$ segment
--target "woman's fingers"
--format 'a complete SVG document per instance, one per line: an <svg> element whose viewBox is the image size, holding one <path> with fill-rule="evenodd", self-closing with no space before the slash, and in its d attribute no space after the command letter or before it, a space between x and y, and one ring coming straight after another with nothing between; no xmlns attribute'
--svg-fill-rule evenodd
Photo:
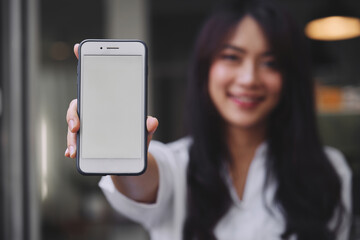
<svg viewBox="0 0 360 240"><path fill-rule="evenodd" d="M71 101L69 107L67 111L66 122L67 120L69 130L74 133L75 133L79 130L80 124L79 118L77 112L77 99L75 99Z"/></svg>
<svg viewBox="0 0 360 240"><path fill-rule="evenodd" d="M79 45L77 42L74 46L74 53L77 58L78 60L79 58L78 51Z"/></svg>
<svg viewBox="0 0 360 240"><path fill-rule="evenodd" d="M157 119L153 117L149 116L147 118L147 122L146 122L148 134L147 142L147 146L149 146L150 140L151 142L152 137L158 126L158 124L159 124Z"/></svg>
<svg viewBox="0 0 360 240"><path fill-rule="evenodd" d="M71 102L68 109L66 119L68 124L67 143L67 148L65 151L65 157L75 158L76 156L76 133L79 129L80 125L79 119L77 113L77 99L75 99L71 101ZM79 58L78 51L79 45L78 43L74 45L74 53L78 60Z"/></svg>
<svg viewBox="0 0 360 240"><path fill-rule="evenodd" d="M68 147L67 149L66 147L65 154L64 153L65 157L70 157L70 153Z"/></svg>
<svg viewBox="0 0 360 240"><path fill-rule="evenodd" d="M76 156L76 135L80 127L80 123L79 118L77 112L77 99L75 99L71 101L71 102L68 109L66 119L68 124L67 143L67 148L65 152L65 156L68 157L75 158Z"/></svg>
<svg viewBox="0 0 360 240"><path fill-rule="evenodd" d="M67 157L74 158L76 157L76 148L77 134L72 132L68 129L67 138L67 148L65 152L65 156Z"/></svg>

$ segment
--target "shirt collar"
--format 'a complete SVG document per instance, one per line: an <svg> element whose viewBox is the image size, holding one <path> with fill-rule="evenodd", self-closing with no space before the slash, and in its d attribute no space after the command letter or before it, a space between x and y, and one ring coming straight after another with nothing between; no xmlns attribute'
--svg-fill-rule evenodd
<svg viewBox="0 0 360 240"><path fill-rule="evenodd" d="M234 189L233 183L231 177L229 173L229 167L230 166L226 165L225 172L225 179L229 189L230 195L235 205L239 207L244 207L244 201L246 196L245 195L248 190L245 188L247 188L251 187L252 183L249 183L250 175L252 172L254 166L252 165L262 164L260 165L265 164L265 161L268 148L268 143L269 142L265 141L259 145L255 151L254 157L249 167L249 168L244 190L243 200L239 200L235 187Z"/></svg>

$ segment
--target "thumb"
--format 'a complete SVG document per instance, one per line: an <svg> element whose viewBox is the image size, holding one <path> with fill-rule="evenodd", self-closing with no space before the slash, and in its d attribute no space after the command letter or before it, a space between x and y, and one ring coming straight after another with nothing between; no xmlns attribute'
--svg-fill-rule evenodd
<svg viewBox="0 0 360 240"><path fill-rule="evenodd" d="M148 115L147 120L146 122L148 135L147 140L147 145L148 147L150 142L152 138L152 137L155 132L157 128L159 123L157 119L153 117L149 116Z"/></svg>
<svg viewBox="0 0 360 240"><path fill-rule="evenodd" d="M79 44L77 42L74 46L74 54L76 55L77 59L79 59L78 48L79 48Z"/></svg>

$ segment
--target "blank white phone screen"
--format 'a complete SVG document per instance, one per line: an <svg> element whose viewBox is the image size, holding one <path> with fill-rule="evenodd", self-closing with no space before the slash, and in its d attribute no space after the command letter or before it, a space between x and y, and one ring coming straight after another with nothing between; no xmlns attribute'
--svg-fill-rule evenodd
<svg viewBox="0 0 360 240"><path fill-rule="evenodd" d="M81 88L81 98L82 104L80 109L81 123L81 150L82 158L140 158L142 146L142 133L141 124L144 112L142 106L143 68L143 57L135 55L128 56L120 55L84 55L83 62Z"/></svg>

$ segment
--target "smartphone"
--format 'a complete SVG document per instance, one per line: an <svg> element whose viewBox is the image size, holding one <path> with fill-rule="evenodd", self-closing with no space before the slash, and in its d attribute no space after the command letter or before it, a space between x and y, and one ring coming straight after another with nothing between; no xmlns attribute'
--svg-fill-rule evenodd
<svg viewBox="0 0 360 240"><path fill-rule="evenodd" d="M145 171L147 163L147 134L146 127L147 105L147 46L140 40L100 40L90 39L82 41L79 47L78 76L78 113L80 120L80 129L77 135L77 168L80 173L86 175L139 175Z"/></svg>

